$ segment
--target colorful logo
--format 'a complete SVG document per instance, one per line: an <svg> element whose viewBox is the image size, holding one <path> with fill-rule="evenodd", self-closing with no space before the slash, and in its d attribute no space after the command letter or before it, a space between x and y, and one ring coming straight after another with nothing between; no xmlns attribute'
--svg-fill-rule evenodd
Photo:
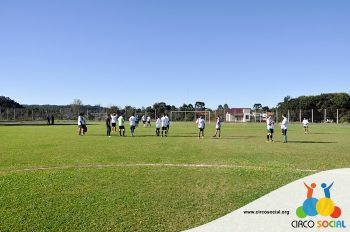
<svg viewBox="0 0 350 232"><path fill-rule="evenodd" d="M304 181L304 184L307 189L307 199L304 201L302 206L298 207L296 211L296 215L300 218L304 218L308 216L314 216L318 215L325 216L329 216L333 218L339 218L341 214L341 210L340 207L336 206L332 199L331 198L330 190L334 183L333 181L328 187L326 183L322 183L321 186L323 189L325 197L318 199L314 197L313 196L313 192L316 187L316 183L312 183L309 187Z"/></svg>

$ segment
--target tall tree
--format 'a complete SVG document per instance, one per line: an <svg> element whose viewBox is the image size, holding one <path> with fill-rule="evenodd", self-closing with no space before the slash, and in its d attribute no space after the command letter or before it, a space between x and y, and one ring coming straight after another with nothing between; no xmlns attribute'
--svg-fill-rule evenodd
<svg viewBox="0 0 350 232"><path fill-rule="evenodd" d="M221 105L220 104L217 108L218 111L220 111L224 110L224 107Z"/></svg>
<svg viewBox="0 0 350 232"><path fill-rule="evenodd" d="M23 108L23 106L8 97L2 96L0 96L0 105L1 107L16 108Z"/></svg>
<svg viewBox="0 0 350 232"><path fill-rule="evenodd" d="M255 111L263 109L262 108L262 104L260 103L255 103L253 106L253 108Z"/></svg>
<svg viewBox="0 0 350 232"><path fill-rule="evenodd" d="M203 102L197 101L195 104L195 109L199 111L201 111L205 110L205 103Z"/></svg>
<svg viewBox="0 0 350 232"><path fill-rule="evenodd" d="M81 100L79 99L74 99L72 105L71 103L71 108L73 112L73 115L78 115L80 113L81 107L83 104Z"/></svg>

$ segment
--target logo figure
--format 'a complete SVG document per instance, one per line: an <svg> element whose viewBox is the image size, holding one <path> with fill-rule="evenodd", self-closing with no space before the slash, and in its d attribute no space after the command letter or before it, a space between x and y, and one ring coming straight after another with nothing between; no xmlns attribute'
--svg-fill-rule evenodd
<svg viewBox="0 0 350 232"><path fill-rule="evenodd" d="M298 207L296 211L296 215L300 218L304 218L308 216L315 216L319 214L319 215L324 216L329 216L333 218L337 218L340 217L341 213L341 209L337 206L336 207L332 199L331 198L330 190L334 183L333 181L328 187L326 183L322 183L321 186L323 188L325 197L323 198L318 199L314 197L313 196L313 192L316 187L316 183L312 183L309 187L304 181L304 184L307 189L307 199L304 201L302 206Z"/></svg>

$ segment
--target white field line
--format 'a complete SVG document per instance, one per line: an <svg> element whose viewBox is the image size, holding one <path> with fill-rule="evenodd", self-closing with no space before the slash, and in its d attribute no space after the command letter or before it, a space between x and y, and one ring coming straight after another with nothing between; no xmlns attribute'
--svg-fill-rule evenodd
<svg viewBox="0 0 350 232"><path fill-rule="evenodd" d="M273 167L253 166L236 165L222 164L223 165L217 164L175 164L167 163L163 164L142 163L138 164L102 164L80 165L67 165L59 166L37 167L32 167L20 169L6 170L0 170L0 173L6 173L25 172L45 170L54 170L77 169L83 169L94 168L98 169L116 167L168 167L191 168L218 168L245 169L249 169L264 170L273 169ZM293 168L292 170L298 171L309 172L319 172L320 170L305 169L301 169Z"/></svg>

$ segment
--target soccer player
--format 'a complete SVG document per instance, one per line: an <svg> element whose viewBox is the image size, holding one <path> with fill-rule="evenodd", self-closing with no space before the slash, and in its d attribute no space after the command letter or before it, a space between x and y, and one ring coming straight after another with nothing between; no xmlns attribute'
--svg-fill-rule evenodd
<svg viewBox="0 0 350 232"><path fill-rule="evenodd" d="M199 137L197 138L201 138L201 135L203 139L204 137L205 121L203 117L204 116L199 116L201 117L196 120L196 124L198 125L199 133Z"/></svg>
<svg viewBox="0 0 350 232"><path fill-rule="evenodd" d="M308 130L309 124L309 122L305 117L302 122L304 128L304 132L305 134L309 133L309 128Z"/></svg>
<svg viewBox="0 0 350 232"><path fill-rule="evenodd" d="M221 122L220 115L218 115L216 119L216 131L214 136L212 137L216 137L218 133L218 137L220 137L221 131Z"/></svg>
<svg viewBox="0 0 350 232"><path fill-rule="evenodd" d="M132 138L134 135L134 133L136 125L136 119L134 115L136 114L133 113L131 117L129 119L131 134Z"/></svg>
<svg viewBox="0 0 350 232"><path fill-rule="evenodd" d="M159 136L160 134L161 120L159 117L159 115L156 120L156 135Z"/></svg>
<svg viewBox="0 0 350 232"><path fill-rule="evenodd" d="M85 133L87 130L85 118L83 117L83 113L80 113L78 117L78 127L79 127L78 131L78 135L82 135L81 136L85 135Z"/></svg>
<svg viewBox="0 0 350 232"><path fill-rule="evenodd" d="M111 116L112 129L112 133L113 131L115 134L116 130L116 126L117 120L118 117L116 113L112 113L114 114Z"/></svg>
<svg viewBox="0 0 350 232"><path fill-rule="evenodd" d="M151 128L151 117L149 116L148 115L146 119L147 121L147 127L150 126Z"/></svg>
<svg viewBox="0 0 350 232"><path fill-rule="evenodd" d="M138 126L139 122L139 116L137 114L135 119L136 127Z"/></svg>
<svg viewBox="0 0 350 232"><path fill-rule="evenodd" d="M169 132L170 124L170 120L167 114L165 114L165 118L167 122L167 127L166 125L167 129L167 135Z"/></svg>
<svg viewBox="0 0 350 232"><path fill-rule="evenodd" d="M167 118L165 114L164 113L161 119L160 118L161 122L162 132L161 131L162 135L162 138L164 133L166 137L167 136L168 128L167 130L168 122Z"/></svg>
<svg viewBox="0 0 350 232"><path fill-rule="evenodd" d="M111 137L111 116L112 115L108 114L106 120L107 134L108 137Z"/></svg>
<svg viewBox="0 0 350 232"><path fill-rule="evenodd" d="M51 125L54 125L54 115L51 115Z"/></svg>
<svg viewBox="0 0 350 232"><path fill-rule="evenodd" d="M51 124L50 121L51 120L50 115L47 115L47 124L50 125Z"/></svg>
<svg viewBox="0 0 350 232"><path fill-rule="evenodd" d="M124 115L120 115L118 118L118 120L119 132L120 136L125 136L125 128L124 124L125 120L123 116Z"/></svg>
<svg viewBox="0 0 350 232"><path fill-rule="evenodd" d="M146 125L146 117L144 114L141 118L141 119L143 123L143 127L147 126Z"/></svg>
<svg viewBox="0 0 350 232"><path fill-rule="evenodd" d="M267 127L267 142L273 142L274 125L274 123L271 116L269 116L266 121Z"/></svg>
<svg viewBox="0 0 350 232"><path fill-rule="evenodd" d="M283 119L281 123L281 126L283 138L283 143L287 143L287 135L288 123L288 119L284 113L283 116L282 114Z"/></svg>

